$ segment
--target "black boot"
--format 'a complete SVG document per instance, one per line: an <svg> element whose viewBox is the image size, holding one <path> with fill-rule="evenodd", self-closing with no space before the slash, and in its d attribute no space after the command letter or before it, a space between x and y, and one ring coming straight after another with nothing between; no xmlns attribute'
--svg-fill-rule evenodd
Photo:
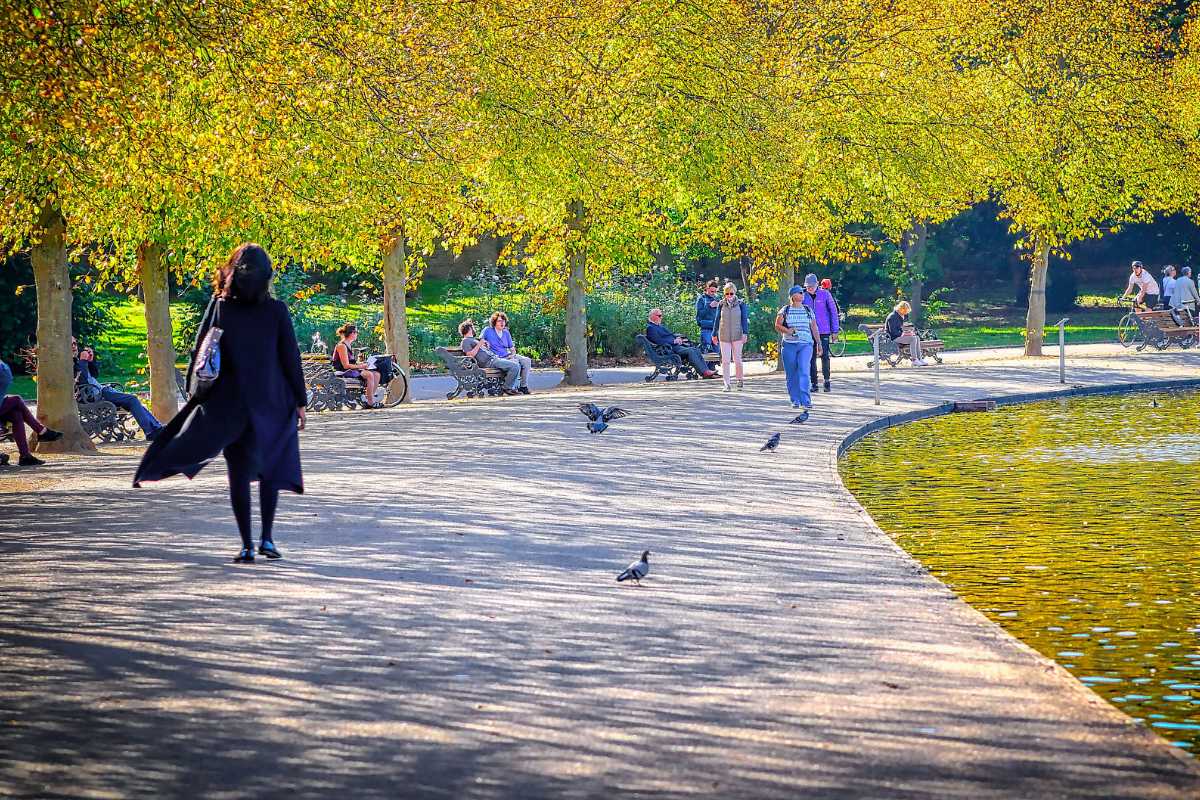
<svg viewBox="0 0 1200 800"><path fill-rule="evenodd" d="M825 380L823 385L825 393L829 393L831 391L831 387L830 382L829 380Z"/></svg>

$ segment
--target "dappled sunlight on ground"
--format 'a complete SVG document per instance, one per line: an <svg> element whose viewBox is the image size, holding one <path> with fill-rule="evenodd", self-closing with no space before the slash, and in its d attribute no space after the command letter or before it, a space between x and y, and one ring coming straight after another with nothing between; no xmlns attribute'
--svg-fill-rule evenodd
<svg viewBox="0 0 1200 800"><path fill-rule="evenodd" d="M885 371L886 407L871 404L866 371L839 377L805 426L793 425L781 377L754 378L743 393L721 393L717 382L569 390L526 397L433 404L387 412L314 415L302 439L307 494L282 496L276 536L284 561L229 564L238 547L219 462L192 483L177 479L135 491L127 487L137 455L55 461L63 479L49 490L8 503L1 523L0 782L13 797L534 797L599 797L626 791L659 797L841 798L1184 797L1197 788L1196 772L1159 743L962 604L877 531L829 470L831 451L851 429L885 413L1009 391L1029 377L1027 363ZM575 404L588 399L632 411L602 435L588 435ZM647 548L652 570L641 588L615 582L617 572ZM1199 365L1186 355L1140 362L1151 378ZM1141 373L1094 368L1089 382ZM784 432L776 455L757 452L768 436ZM1046 389L1057 374L1042 361Z"/></svg>

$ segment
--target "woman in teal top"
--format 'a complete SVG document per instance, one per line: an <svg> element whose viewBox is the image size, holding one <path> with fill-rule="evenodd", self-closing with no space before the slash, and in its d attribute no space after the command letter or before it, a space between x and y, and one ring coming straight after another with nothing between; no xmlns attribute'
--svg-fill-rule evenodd
<svg viewBox="0 0 1200 800"><path fill-rule="evenodd" d="M775 329L783 335L780 354L784 367L788 392L794 409L803 406L806 410L812 407L808 371L815 346L817 357L822 353L819 331L812 310L803 303L804 290L796 284L789 291L789 305L780 309L775 320Z"/></svg>

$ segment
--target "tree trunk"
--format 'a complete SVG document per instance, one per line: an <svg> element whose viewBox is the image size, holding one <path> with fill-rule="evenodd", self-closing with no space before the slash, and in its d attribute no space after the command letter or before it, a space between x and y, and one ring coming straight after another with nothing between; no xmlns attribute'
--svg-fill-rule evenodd
<svg viewBox="0 0 1200 800"><path fill-rule="evenodd" d="M568 209L570 214L568 223L571 230L577 232L573 239L573 246L569 253L569 270L566 289L566 330L567 366L565 372L565 384L580 386L592 385L587 373L587 356L586 341L587 329L586 306L586 251L583 245L582 234L585 224L586 209L581 199L571 202Z"/></svg>
<svg viewBox="0 0 1200 800"><path fill-rule="evenodd" d="M384 320L386 347L394 355L396 364L411 375L410 348L406 311L407 259L403 230L397 228L390 231L381 243L382 267L385 307ZM411 402L412 392L406 395L404 402Z"/></svg>
<svg viewBox="0 0 1200 800"><path fill-rule="evenodd" d="M927 226L924 221L913 221L911 229L903 236L901 244L901 250L912 279L909 288L911 310L910 319L915 325L922 317L921 301L923 291L924 269L927 235Z"/></svg>
<svg viewBox="0 0 1200 800"><path fill-rule="evenodd" d="M1046 288L1050 247L1043 234L1034 234L1034 252L1025 339L1025 356L1041 356L1044 332L1046 305Z"/></svg>
<svg viewBox="0 0 1200 800"><path fill-rule="evenodd" d="M82 428L74 395L73 362L71 352L72 324L72 289L65 243L66 223L57 205L47 201L41 206L31 257L36 286L38 310L37 331L37 418L49 428L63 432L64 436L56 442L38 442L37 452L72 453L94 452L97 448Z"/></svg>
<svg viewBox="0 0 1200 800"><path fill-rule="evenodd" d="M176 355L173 342L173 330L169 304L169 275L162 258L164 250L162 244L143 242L137 252L139 277L145 304L145 317L147 329L147 350L149 362L151 412L159 420L165 422L177 413L177 386L175 378L175 365Z"/></svg>
<svg viewBox="0 0 1200 800"><path fill-rule="evenodd" d="M795 262L789 257L782 257L778 263L777 306L782 307L790 305L789 290L795 283ZM784 372L784 367L782 358L778 358L775 372ZM777 334L776 344L778 345L780 354L782 351L782 334Z"/></svg>
<svg viewBox="0 0 1200 800"><path fill-rule="evenodd" d="M669 244L660 244L657 249L655 255L655 263L656 267L665 270L671 266L673 261L673 252Z"/></svg>

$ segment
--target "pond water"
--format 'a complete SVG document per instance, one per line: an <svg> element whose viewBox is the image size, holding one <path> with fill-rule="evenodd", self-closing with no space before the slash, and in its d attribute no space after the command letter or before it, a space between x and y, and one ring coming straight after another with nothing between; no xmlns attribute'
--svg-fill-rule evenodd
<svg viewBox="0 0 1200 800"><path fill-rule="evenodd" d="M1200 391L1180 391L1072 398L1002 408L990 413L952 414L870 434L848 452L841 464L842 479L885 532L967 602L1038 651L1062 665L1101 696L1179 746L1200 753L1200 521Z"/></svg>

